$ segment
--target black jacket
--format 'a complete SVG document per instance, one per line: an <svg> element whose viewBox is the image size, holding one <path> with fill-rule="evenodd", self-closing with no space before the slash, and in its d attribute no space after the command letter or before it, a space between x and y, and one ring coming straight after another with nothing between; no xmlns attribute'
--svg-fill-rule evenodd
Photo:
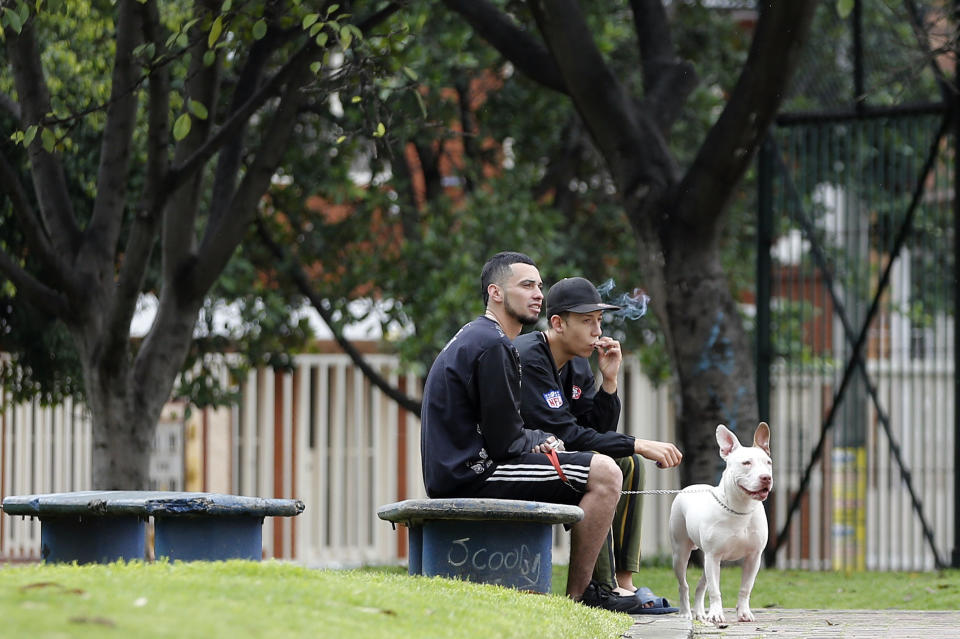
<svg viewBox="0 0 960 639"><path fill-rule="evenodd" d="M421 449L423 476L427 493L430 497L454 496L487 474L492 464L529 451L548 437L543 431L526 429L519 412L521 367L516 348L497 323L485 317L480 317L466 325L448 342L433 364L425 382L421 414Z"/></svg>
<svg viewBox="0 0 960 639"><path fill-rule="evenodd" d="M519 352L524 375L521 397L521 413L525 424L554 434L563 441L566 449L572 451L594 451L617 457L633 455L635 438L616 431L621 407L619 397L597 388L595 376L587 359L580 357L573 358L558 372L544 333L537 331L519 336L514 342Z"/></svg>

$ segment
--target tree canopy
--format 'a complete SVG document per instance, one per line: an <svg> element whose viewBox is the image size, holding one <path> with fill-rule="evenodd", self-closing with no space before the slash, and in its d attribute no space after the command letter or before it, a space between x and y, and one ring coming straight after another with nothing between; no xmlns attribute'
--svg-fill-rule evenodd
<svg viewBox="0 0 960 639"><path fill-rule="evenodd" d="M199 311L250 229L307 112L322 110L327 98L349 85L373 81L379 50L407 37L404 29L378 31L400 8L393 3L365 3L356 13L339 3L261 2L65 1L30 4L20 1L3 6L2 95L5 152L0 157L4 226L0 257L8 312L22 327L31 313L64 326L82 370L84 396L94 420L94 485L99 488L140 488L146 484L147 458L156 420L188 355ZM129 327L142 292L155 291L159 301L156 318L142 341L132 342ZM330 130L317 152L335 147L339 135ZM371 121L364 132L367 137L382 135L383 123Z"/></svg>

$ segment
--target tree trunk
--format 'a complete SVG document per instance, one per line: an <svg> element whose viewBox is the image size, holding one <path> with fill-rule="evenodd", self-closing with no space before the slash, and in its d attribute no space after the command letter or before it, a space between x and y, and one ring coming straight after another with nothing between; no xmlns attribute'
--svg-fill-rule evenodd
<svg viewBox="0 0 960 639"><path fill-rule="evenodd" d="M140 490L149 488L149 459L155 432L155 427L163 402L137 402L137 394L132 388L129 366L125 363L118 367L116 361L107 365L94 354L83 353L81 357L84 370L86 401L92 420L92 488L99 490ZM153 388L152 393L167 396L169 389Z"/></svg>
<svg viewBox="0 0 960 639"><path fill-rule="evenodd" d="M716 483L723 466L714 436L717 425L722 423L738 434L751 432L756 425L757 410L754 363L751 356L752 351L736 301L720 265L718 251L711 249L699 253L682 255L677 259L669 259L666 266L667 288L670 292L665 302L666 320L664 324L672 334L669 340L680 391L676 420L679 444L685 455L685 463L681 465L681 484Z"/></svg>

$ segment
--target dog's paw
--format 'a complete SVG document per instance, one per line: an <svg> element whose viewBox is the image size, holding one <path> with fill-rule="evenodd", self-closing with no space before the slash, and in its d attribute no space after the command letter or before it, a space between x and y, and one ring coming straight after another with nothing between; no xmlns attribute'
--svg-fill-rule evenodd
<svg viewBox="0 0 960 639"><path fill-rule="evenodd" d="M738 620L741 622L751 622L755 621L755 617L750 608L741 609L739 607L737 611Z"/></svg>
<svg viewBox="0 0 960 639"><path fill-rule="evenodd" d="M716 624L721 624L726 622L726 620L722 610L722 608L714 608L712 605L709 611L706 616L705 620L711 623Z"/></svg>

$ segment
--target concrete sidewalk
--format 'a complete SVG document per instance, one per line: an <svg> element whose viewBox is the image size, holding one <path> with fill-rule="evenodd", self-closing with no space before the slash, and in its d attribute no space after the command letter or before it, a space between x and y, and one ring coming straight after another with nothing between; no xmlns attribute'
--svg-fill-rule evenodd
<svg viewBox="0 0 960 639"><path fill-rule="evenodd" d="M729 623L722 626L682 620L675 614L655 616L634 615L635 623L623 637L630 639L755 639L760 638L793 639L884 639L888 637L899 639L960 639L960 611L850 610L818 610L774 609L754 610L756 622L737 622L735 610L724 609Z"/></svg>

